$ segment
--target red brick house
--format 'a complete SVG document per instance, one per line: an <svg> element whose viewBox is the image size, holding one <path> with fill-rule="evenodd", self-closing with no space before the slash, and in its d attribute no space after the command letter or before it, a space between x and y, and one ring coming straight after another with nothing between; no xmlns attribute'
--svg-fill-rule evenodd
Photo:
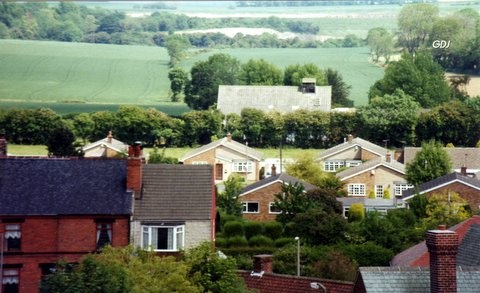
<svg viewBox="0 0 480 293"><path fill-rule="evenodd" d="M281 174L272 176L261 180L247 186L242 190L239 199L243 206L243 212L242 216L244 219L256 221L274 221L278 213L272 205L273 205L275 199L275 195L281 193L283 184L291 184L298 183L304 186L305 191L311 190L316 188L315 186L282 172Z"/></svg>
<svg viewBox="0 0 480 293"><path fill-rule="evenodd" d="M105 245L120 246L128 245L129 235L129 223L132 201L132 193L127 190L125 182L127 168L124 160L68 159L0 157L0 229L3 251L3 263L1 275L2 292L37 292L43 275L47 274L53 270L57 261L63 260L69 263L78 263L83 255L96 251Z"/></svg>

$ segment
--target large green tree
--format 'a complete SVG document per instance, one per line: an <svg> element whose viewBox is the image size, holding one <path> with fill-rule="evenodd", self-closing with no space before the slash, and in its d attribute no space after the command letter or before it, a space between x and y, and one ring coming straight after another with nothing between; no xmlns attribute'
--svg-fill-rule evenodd
<svg viewBox="0 0 480 293"><path fill-rule="evenodd" d="M430 53L426 52L419 52L415 55L403 54L401 60L390 63L386 70L383 78L375 83L370 89L369 94L369 98L371 99L377 96L383 96L386 94L393 94L399 88L406 94L413 97L423 108L429 108L445 102L449 100L451 96L451 91L449 86L446 81L444 72L440 65L434 61Z"/></svg>
<svg viewBox="0 0 480 293"><path fill-rule="evenodd" d="M172 92L172 96L171 101L174 102L178 102L180 99L180 94L184 91L186 84L188 80L188 75L183 69L178 67L174 67L169 71L168 76L168 77L170 81L170 88Z"/></svg>
<svg viewBox="0 0 480 293"><path fill-rule="evenodd" d="M329 68L325 72L328 86L329 84L332 88L332 104L335 108L336 106L343 107L349 107L353 106L353 101L348 98L351 90L351 85L348 85L343 79L342 75L336 70Z"/></svg>
<svg viewBox="0 0 480 293"><path fill-rule="evenodd" d="M170 57L170 66L173 67L177 65L182 59L184 55L187 50L191 45L188 39L185 35L178 34L174 34L169 36L168 36L165 41L165 46Z"/></svg>
<svg viewBox="0 0 480 293"><path fill-rule="evenodd" d="M419 104L410 96L406 94L401 90L397 90L391 95L386 94L382 97L374 97L367 106L360 107L358 113L361 125L363 125L361 132L361 136L378 143L382 143L382 141L387 139L391 145L400 146L407 144L411 145L414 141L415 137L415 128L417 121L420 108Z"/></svg>
<svg viewBox="0 0 480 293"><path fill-rule="evenodd" d="M432 4L420 3L418 4L413 4L404 6L398 16L398 24L399 32L398 41L400 45L407 49L409 53L414 53L420 48L428 46L429 37L432 32L433 25L438 17L439 13L438 7Z"/></svg>
<svg viewBox="0 0 480 293"><path fill-rule="evenodd" d="M273 64L266 61L267 60L261 59L256 60L251 58L248 62L242 65L240 70L239 77L240 82L247 85L283 85L283 71Z"/></svg>
<svg viewBox="0 0 480 293"><path fill-rule="evenodd" d="M219 53L209 57L207 61L202 61L195 63L190 72L191 78L185 89L185 101L190 108L200 110L204 110L215 104L217 100L219 85L234 85L238 83L238 75L240 66L240 62L235 58L227 54Z"/></svg>
<svg viewBox="0 0 480 293"><path fill-rule="evenodd" d="M326 77L324 72L316 65L312 63L308 63L302 65L298 64L290 65L285 68L284 73L284 85L291 86L298 86L302 84L302 78L316 78L316 85L326 85L327 83Z"/></svg>
<svg viewBox="0 0 480 293"><path fill-rule="evenodd" d="M387 64L393 51L394 47L394 42L393 35L386 29L382 27L377 27L369 30L367 37L367 43L371 53L374 62L378 62L382 56Z"/></svg>
<svg viewBox="0 0 480 293"><path fill-rule="evenodd" d="M406 164L406 179L408 183L416 185L432 180L449 173L452 171L452 164L449 156L441 144L435 141L430 141L422 143L422 149L417 153L412 161Z"/></svg>

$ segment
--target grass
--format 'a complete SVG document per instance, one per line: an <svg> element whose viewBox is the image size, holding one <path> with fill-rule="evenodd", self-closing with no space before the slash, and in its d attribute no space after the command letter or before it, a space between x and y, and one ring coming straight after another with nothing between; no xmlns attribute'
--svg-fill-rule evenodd
<svg viewBox="0 0 480 293"><path fill-rule="evenodd" d="M8 144L8 151L9 155L24 156L47 156L47 151L46 146L42 145L24 145ZM291 158L295 159L300 157L304 154L309 154L313 156L317 156L321 150L317 149L307 149L287 148L282 149L282 156L285 158ZM169 157L180 158L187 153L193 149L191 148L175 148L165 148L165 155ZM279 149L270 148L266 149L256 149L264 154L264 158L268 158L279 157ZM153 149L151 148L145 148L143 153L147 154Z"/></svg>

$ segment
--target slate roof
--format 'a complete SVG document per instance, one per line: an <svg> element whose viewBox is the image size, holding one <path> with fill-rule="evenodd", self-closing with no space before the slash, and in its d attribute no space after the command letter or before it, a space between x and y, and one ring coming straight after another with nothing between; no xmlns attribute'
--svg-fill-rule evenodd
<svg viewBox="0 0 480 293"><path fill-rule="evenodd" d="M385 167L393 170L402 174L405 174L405 165L394 160L393 159L389 162L386 161L384 157L378 157L364 163L354 167L352 167L338 173L336 176L342 180L344 180L359 174L375 169L380 166L384 166Z"/></svg>
<svg viewBox="0 0 480 293"><path fill-rule="evenodd" d="M361 138L357 137L352 139L352 141L347 141L343 143L339 144L320 153L318 160L322 160L331 156L335 154L357 146L374 153L380 156L385 156L388 151L387 149L370 142Z"/></svg>
<svg viewBox="0 0 480 293"><path fill-rule="evenodd" d="M452 169L460 169L465 164L470 169L480 169L480 148L458 148L443 148L450 156L452 163ZM421 147L404 147L404 163L406 164L415 158L415 156L421 149ZM467 157L464 156L467 155Z"/></svg>
<svg viewBox="0 0 480 293"><path fill-rule="evenodd" d="M223 146L230 149L243 154L255 160L260 161L263 157L263 153L259 152L252 148L244 144L237 142L232 139L229 141L227 137L223 138L193 150L184 155L179 161L183 161L207 151L218 147Z"/></svg>
<svg viewBox="0 0 480 293"><path fill-rule="evenodd" d="M335 293L352 293L353 283L344 281L322 279L310 277L302 277L270 273L265 273L261 276L252 276L250 271L238 271L238 274L243 278L248 289L252 289L256 292L261 293L268 293L272 292L279 293L306 293L310 292L313 293L324 292L320 286L318 289L312 288L312 283L322 284L327 290L326 292Z"/></svg>
<svg viewBox="0 0 480 293"><path fill-rule="evenodd" d="M366 291L370 293L398 292L411 293L430 293L430 269L427 267L359 267L359 280L363 281ZM478 292L478 285L480 281L480 267L462 267L457 267L457 293L474 293ZM355 288L359 285L357 280Z"/></svg>
<svg viewBox="0 0 480 293"><path fill-rule="evenodd" d="M31 158L11 157L9 158L0 158L0 215L126 215L131 214L131 193L126 191L126 164L125 160L74 159Z"/></svg>
<svg viewBox="0 0 480 293"><path fill-rule="evenodd" d="M460 173L454 172L421 184L417 187L419 188L408 189L403 192L402 197L403 200L407 200L418 194L426 193L452 183L457 182L464 184L476 189L480 190L480 180L466 176L461 175Z"/></svg>
<svg viewBox="0 0 480 293"><path fill-rule="evenodd" d="M392 208L396 207L395 204L395 200L394 198L388 199L382 199L378 198L372 199L364 197L339 197L338 196L337 201L341 202L344 207L348 207L352 205L352 204L359 203L363 204L365 208Z"/></svg>
<svg viewBox="0 0 480 293"><path fill-rule="evenodd" d="M317 188L316 186L304 181L289 175L285 173L282 173L275 176L271 176L251 184L242 189L240 196L244 195L267 186L276 182L280 182L289 184L293 184L298 183L303 185L305 191L311 190Z"/></svg>
<svg viewBox="0 0 480 293"><path fill-rule="evenodd" d="M448 229L454 231L458 234L460 243L457 255L457 265L466 266L480 266L480 254L478 253L480 250L480 216L476 215ZM429 259L428 250L424 241L419 243L397 254L390 262L390 266L429 266Z"/></svg>
<svg viewBox="0 0 480 293"><path fill-rule="evenodd" d="M134 215L134 220L151 220L174 221L199 220L211 220L212 216L212 210L215 204L213 200L214 191L213 176L213 167L209 165L183 165L161 164L148 164L142 166L143 185L141 199L135 200Z"/></svg>
<svg viewBox="0 0 480 293"><path fill-rule="evenodd" d="M331 86L315 86L315 93L302 93L297 86L248 86L226 85L219 85L217 107L223 114L235 113L240 115L243 108L255 108L266 112L274 110L284 113L291 112L297 109L331 111Z"/></svg>

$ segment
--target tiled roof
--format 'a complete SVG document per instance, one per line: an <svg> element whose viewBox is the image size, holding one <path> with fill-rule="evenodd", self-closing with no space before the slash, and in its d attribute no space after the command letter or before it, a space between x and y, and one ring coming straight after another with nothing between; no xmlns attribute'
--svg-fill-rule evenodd
<svg viewBox="0 0 480 293"><path fill-rule="evenodd" d="M335 293L352 293L353 283L344 281L340 281L306 277L301 277L269 273L265 273L261 276L252 276L250 271L239 271L238 274L243 278L248 289L254 290L254 292L263 293L310 293L308 292L314 293L323 292L323 291L319 284L323 285L327 290L326 292ZM317 284L318 288L311 288L316 286Z"/></svg>
<svg viewBox="0 0 480 293"><path fill-rule="evenodd" d="M388 168L396 171L400 173L405 174L405 165L392 159L389 163L382 157L378 157L368 161L364 163L354 167L352 167L338 173L337 172L337 177L343 180L376 168L379 166L384 166Z"/></svg>
<svg viewBox="0 0 480 293"><path fill-rule="evenodd" d="M476 215L448 229L454 231L458 234L460 243L459 250L457 257L457 265L467 266L468 265L480 265L480 254L477 252L480 251L480 216ZM391 266L429 266L429 260L428 251L424 240L423 241L405 250L394 256L390 263Z"/></svg>
<svg viewBox="0 0 480 293"><path fill-rule="evenodd" d="M274 110L284 113L290 112L297 109L331 111L331 86L315 86L315 93L302 93L297 86L241 86L219 85L217 108L225 114L233 113L240 114L243 108L255 108L266 112Z"/></svg>
<svg viewBox="0 0 480 293"><path fill-rule="evenodd" d="M82 151L86 151L102 145L109 148L113 149L118 152L128 152L128 144L127 144L112 137L110 143L108 137L102 139L86 145L82 147Z"/></svg>
<svg viewBox="0 0 480 293"><path fill-rule="evenodd" d="M282 173L275 176L271 176L251 184L245 187L241 192L240 196L249 193L253 191L264 187L278 181L283 183L292 184L298 183L303 185L305 191L311 190L316 188L316 186L304 181L289 175L285 173Z"/></svg>
<svg viewBox="0 0 480 293"><path fill-rule="evenodd" d="M459 182L463 184L467 185L473 188L480 190L480 180L466 176L461 175L460 173L454 172L421 184L417 188L409 189L405 190L402 195L402 199L405 200L409 199L417 194L425 193L439 188L446 185L450 184L454 182Z"/></svg>
<svg viewBox="0 0 480 293"><path fill-rule="evenodd" d="M341 144L337 145L320 153L318 160L322 160L330 156L356 146L358 146L371 152L375 153L380 156L384 156L387 154L388 150L382 147L361 138L357 137L353 138L351 142L347 141Z"/></svg>
<svg viewBox="0 0 480 293"><path fill-rule="evenodd" d="M480 169L480 148L443 148L450 156L452 163L453 169L460 169L465 164L470 169ZM414 159L416 154L421 150L421 147L404 147L404 163L406 164Z"/></svg>
<svg viewBox="0 0 480 293"><path fill-rule="evenodd" d="M209 165L182 165L160 164L148 164L143 166L143 186L141 199L135 200L134 215L134 220L162 220L166 221L185 220L210 220L212 217L212 211L214 187L213 180L213 167Z"/></svg>
<svg viewBox="0 0 480 293"><path fill-rule="evenodd" d="M183 161L190 158L200 154L211 149L216 148L220 146L223 146L230 149L243 154L258 161L260 161L263 157L263 153L259 152L252 148L240 143L235 141L232 139L230 140L226 137L215 141L208 144L195 149L189 152L182 157L179 161Z"/></svg>
<svg viewBox="0 0 480 293"><path fill-rule="evenodd" d="M425 293L430 292L430 269L427 267L359 267L359 279L363 281L366 291L370 293L398 292L413 293ZM480 267L463 267L457 267L457 293L471 293L478 292L478 285L480 281ZM359 285L357 281L355 288Z"/></svg>
<svg viewBox="0 0 480 293"><path fill-rule="evenodd" d="M68 215L73 214L78 215L85 214L94 215L98 214L107 215L126 215L131 213L131 193L126 192L126 164L124 160L76 159L26 158L0 158L0 215Z"/></svg>
<svg viewBox="0 0 480 293"><path fill-rule="evenodd" d="M365 208L369 208L369 207L373 208L377 207L378 208L383 207L387 208L391 207L395 207L395 200L394 198L388 199L384 199L378 198L372 199L364 197L339 197L338 196L337 201L341 202L344 207L347 207L353 205L351 204L359 203L363 204Z"/></svg>

